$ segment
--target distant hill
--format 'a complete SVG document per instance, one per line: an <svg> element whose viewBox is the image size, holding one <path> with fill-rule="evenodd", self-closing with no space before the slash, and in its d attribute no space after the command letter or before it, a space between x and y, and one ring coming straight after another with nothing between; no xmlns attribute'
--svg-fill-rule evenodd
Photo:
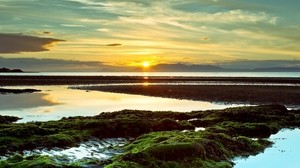
<svg viewBox="0 0 300 168"><path fill-rule="evenodd" d="M153 72L300 72L300 67L270 67L266 68L244 69L235 69L223 68L218 66L210 65L199 65L193 64L195 65L177 64L160 64L153 66L146 70Z"/></svg>
<svg viewBox="0 0 300 168"><path fill-rule="evenodd" d="M300 67L271 67L269 68L259 68L253 69L253 71L260 72L300 72Z"/></svg>
<svg viewBox="0 0 300 168"><path fill-rule="evenodd" d="M0 72L24 72L20 69L12 69L4 68L0 68Z"/></svg>
<svg viewBox="0 0 300 168"><path fill-rule="evenodd" d="M208 72L220 71L224 71L224 69L217 66L209 65L194 65L176 64L157 64L159 65L152 66L150 70L150 71L159 72L203 72L210 71Z"/></svg>

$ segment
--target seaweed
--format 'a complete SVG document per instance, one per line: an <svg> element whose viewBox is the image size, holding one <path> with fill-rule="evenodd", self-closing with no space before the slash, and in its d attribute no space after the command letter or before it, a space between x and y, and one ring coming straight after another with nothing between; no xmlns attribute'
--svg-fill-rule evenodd
<svg viewBox="0 0 300 168"><path fill-rule="evenodd" d="M104 162L98 162L94 163L95 166L118 167L223 167L234 167L231 161L234 157L254 155L260 153L273 143L264 139L284 128L294 128L300 126L300 119L299 110L287 110L283 105L263 105L257 106L230 108L221 110L196 111L188 113L164 112L139 111L135 110L125 110L117 112L104 113L91 117L75 117L63 118L57 121L21 123L5 123L0 124L0 153L4 155L24 150L28 150L38 148L71 147L76 146L81 142L86 141L94 137L99 138L109 138L122 137L133 138L132 142L125 146L119 149L125 152ZM73 166L82 167L82 162L76 162L71 164L59 165L52 157L40 156L26 158L18 156L13 156L5 161L0 161L0 167L11 166L16 167L21 166L26 167L30 167L29 162L51 167L60 166ZM194 131L198 126L205 127L204 131Z"/></svg>

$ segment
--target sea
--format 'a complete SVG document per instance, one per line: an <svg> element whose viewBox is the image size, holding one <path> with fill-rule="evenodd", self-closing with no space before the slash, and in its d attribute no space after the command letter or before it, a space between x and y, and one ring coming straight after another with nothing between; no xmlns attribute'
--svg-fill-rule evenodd
<svg viewBox="0 0 300 168"><path fill-rule="evenodd" d="M0 73L0 76L12 76L10 75L17 76L158 76L189 77L271 77L296 78L300 78L300 72L27 72L23 73Z"/></svg>

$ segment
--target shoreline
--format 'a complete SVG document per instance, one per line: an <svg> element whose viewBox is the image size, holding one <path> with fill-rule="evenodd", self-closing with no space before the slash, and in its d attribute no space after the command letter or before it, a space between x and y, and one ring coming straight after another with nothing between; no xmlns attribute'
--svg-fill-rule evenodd
<svg viewBox="0 0 300 168"><path fill-rule="evenodd" d="M152 83L180 82L199 82L203 81L216 82L220 81L221 82L242 82L251 83L255 82L260 83L283 83L296 84L300 84L300 78L296 78L288 77L290 78L276 77L217 77L183 77L161 76L0 76L0 86L5 86L38 85L70 85L91 84L95 84L118 83L141 83L145 82Z"/></svg>
<svg viewBox="0 0 300 168"><path fill-rule="evenodd" d="M19 86L42 85L82 85L95 84L132 83L166 83L189 82L223 82L260 83L262 84L267 83L296 84L300 84L300 78L293 78L271 77L266 78L260 77L180 77L158 76L160 77L154 76L144 76L146 77L140 76L0 76L0 86Z"/></svg>

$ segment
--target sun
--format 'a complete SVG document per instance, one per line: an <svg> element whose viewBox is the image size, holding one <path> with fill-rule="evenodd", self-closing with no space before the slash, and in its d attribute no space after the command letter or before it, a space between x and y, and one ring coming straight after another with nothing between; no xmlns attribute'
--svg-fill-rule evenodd
<svg viewBox="0 0 300 168"><path fill-rule="evenodd" d="M148 68L150 65L150 63L146 61L145 60L142 64L142 65L144 68Z"/></svg>

